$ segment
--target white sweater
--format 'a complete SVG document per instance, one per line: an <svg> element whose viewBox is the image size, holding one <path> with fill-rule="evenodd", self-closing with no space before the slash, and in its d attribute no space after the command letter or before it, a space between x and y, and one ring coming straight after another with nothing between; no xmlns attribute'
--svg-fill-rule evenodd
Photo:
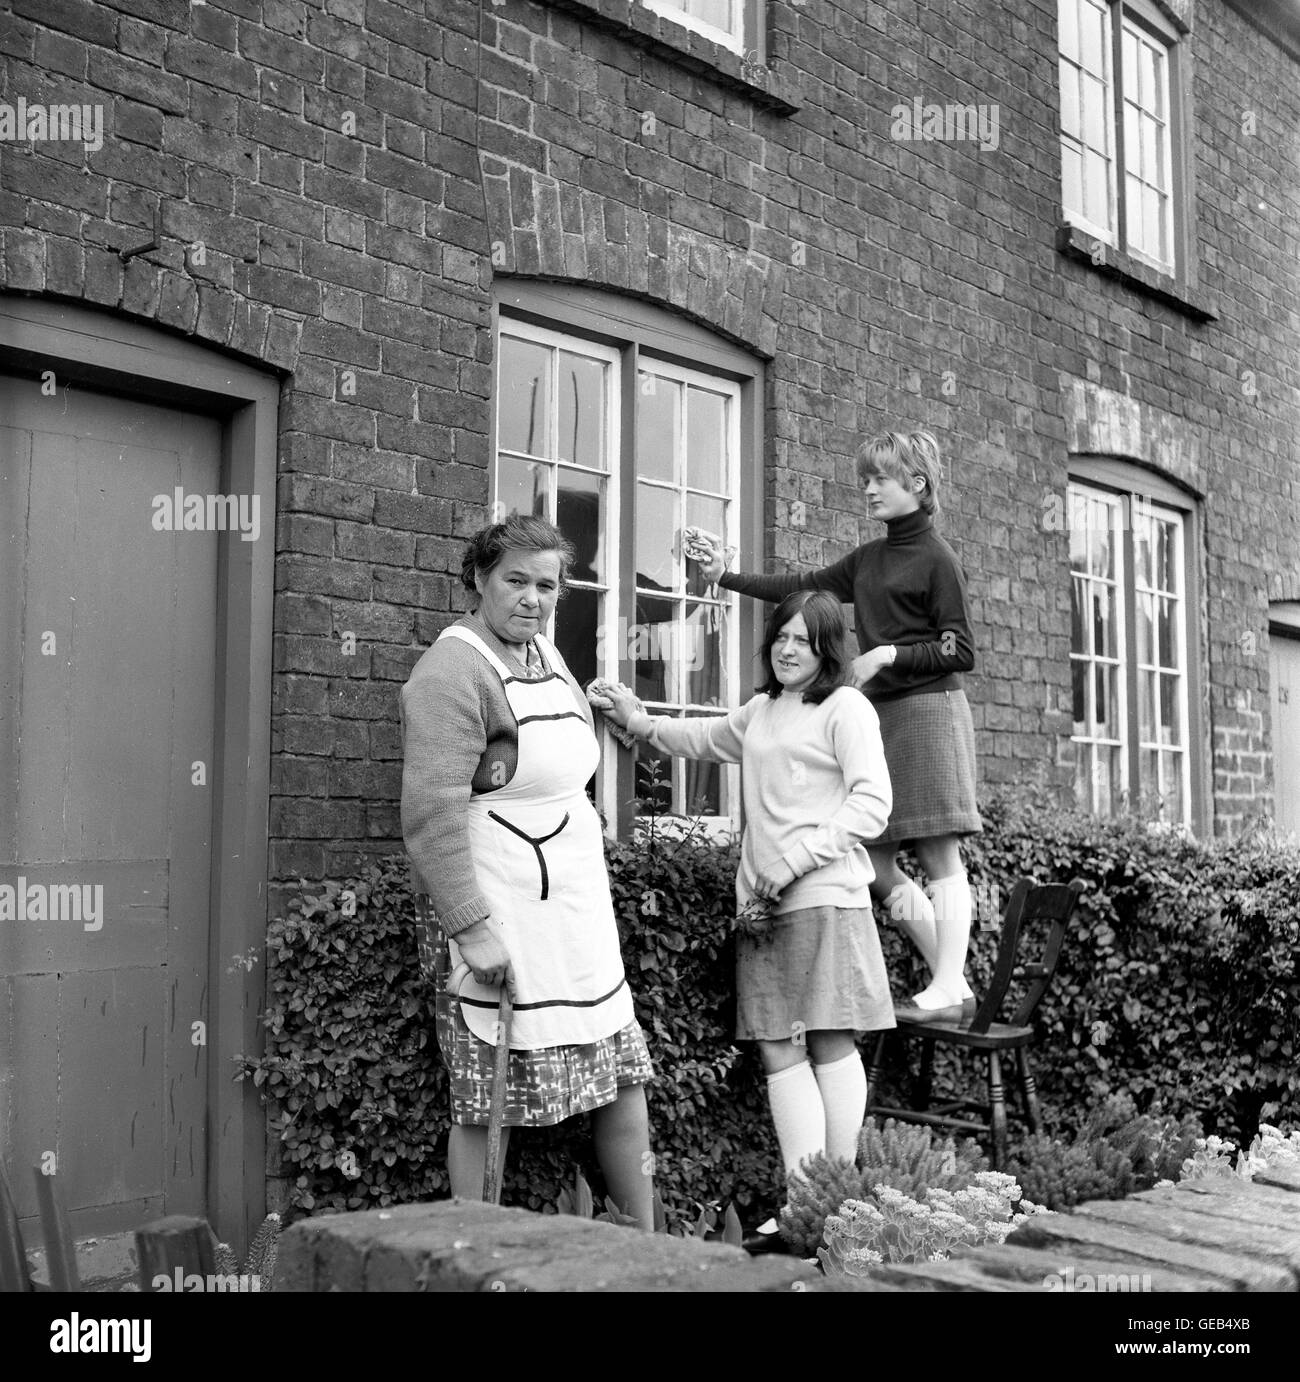
<svg viewBox="0 0 1300 1382"><path fill-rule="evenodd" d="M869 885L875 876L863 843L884 831L892 805L892 790L874 707L859 691L841 686L817 706L803 702L801 694L758 695L725 716L687 719L634 714L629 727L665 752L676 756L742 764L742 790L746 821L736 889L741 907L753 897L757 869L784 860L797 877L782 893L774 910L778 913L825 905L847 908L870 907Z"/></svg>

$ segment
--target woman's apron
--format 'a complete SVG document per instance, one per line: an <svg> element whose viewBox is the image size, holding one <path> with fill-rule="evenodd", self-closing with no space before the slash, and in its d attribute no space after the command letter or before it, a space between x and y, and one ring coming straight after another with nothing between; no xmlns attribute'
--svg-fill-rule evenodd
<svg viewBox="0 0 1300 1382"><path fill-rule="evenodd" d="M599 746L564 677L555 671L535 681L516 676L473 630L452 625L439 636L460 638L478 650L499 675L518 726L518 762L510 782L494 791L470 795L467 831L477 880L511 956L516 987L510 1045L515 1049L589 1044L617 1033L634 1019L632 998L626 982L608 882L600 820L584 789L598 764ZM471 975L459 987L463 1016L471 1032L482 1041L495 1046L499 990L481 985ZM540 635L535 640L552 669L563 666L562 659ZM458 945L449 937L451 969L462 962Z"/></svg>

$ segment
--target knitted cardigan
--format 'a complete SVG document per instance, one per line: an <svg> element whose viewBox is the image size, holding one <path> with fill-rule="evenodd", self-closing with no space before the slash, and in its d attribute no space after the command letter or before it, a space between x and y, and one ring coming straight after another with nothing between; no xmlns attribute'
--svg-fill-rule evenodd
<svg viewBox="0 0 1300 1382"><path fill-rule="evenodd" d="M417 662L401 692L401 721L404 758L401 809L402 830L417 890L427 892L444 933L452 937L491 914L475 874L468 837L467 812L470 795L495 792L513 779L518 759L518 728L499 675L479 651L458 638L437 640ZM514 656L477 615L467 615L457 623L475 633L509 667ZM548 670L560 672L569 684L576 703L589 726L593 720L585 696L566 668L547 663Z"/></svg>

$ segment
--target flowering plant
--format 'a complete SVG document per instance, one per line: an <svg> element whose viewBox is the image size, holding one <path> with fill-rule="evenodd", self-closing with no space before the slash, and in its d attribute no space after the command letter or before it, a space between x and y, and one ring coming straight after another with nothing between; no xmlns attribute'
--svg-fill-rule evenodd
<svg viewBox="0 0 1300 1382"><path fill-rule="evenodd" d="M1258 1131L1249 1148L1237 1149L1234 1143L1213 1135L1196 1140L1194 1153L1183 1161L1179 1180L1191 1180L1215 1177L1232 1177L1248 1181L1259 1171L1266 1169L1300 1169L1300 1130L1285 1132L1270 1124L1261 1123ZM1235 1165L1231 1157L1235 1150L1237 1154Z"/></svg>
<svg viewBox="0 0 1300 1382"><path fill-rule="evenodd" d="M873 1188L873 1200L849 1200L825 1221L824 1246L817 1251L827 1275L866 1276L873 1265L885 1262L910 1262L947 1259L953 1247L1001 1242L1026 1217L1043 1211L1042 1207L1023 1199L1019 1185L1005 1172L977 1172L971 1185L957 1191L928 1188L923 1202L881 1183Z"/></svg>

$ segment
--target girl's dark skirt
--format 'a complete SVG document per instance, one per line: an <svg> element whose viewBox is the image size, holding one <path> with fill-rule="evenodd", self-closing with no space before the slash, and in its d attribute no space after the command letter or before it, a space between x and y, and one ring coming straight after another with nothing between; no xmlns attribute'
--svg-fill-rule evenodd
<svg viewBox="0 0 1300 1382"><path fill-rule="evenodd" d="M886 969L871 908L818 906L775 916L768 936L758 941L744 934L737 936L737 1040L794 1040L798 1043L808 1031L824 1030L861 1032L894 1028L896 1024Z"/></svg>
<svg viewBox="0 0 1300 1382"><path fill-rule="evenodd" d="M973 725L966 694L961 689L920 694L874 703L893 790L893 808L886 830L868 846L887 844L901 847L912 841L947 835L964 835L983 831L976 799L976 761Z"/></svg>
<svg viewBox="0 0 1300 1382"><path fill-rule="evenodd" d="M548 1127L614 1102L621 1088L649 1082L655 1074L640 1025L634 1020L621 1030L594 1043L509 1051L504 1126ZM488 1126L496 1049L475 1036L464 1021L460 1002L446 990L450 958L444 935L434 922L431 928L433 977L436 986L435 1025L440 1054L448 1071L452 1122L459 1125ZM421 898L428 920L433 916L426 898Z"/></svg>

